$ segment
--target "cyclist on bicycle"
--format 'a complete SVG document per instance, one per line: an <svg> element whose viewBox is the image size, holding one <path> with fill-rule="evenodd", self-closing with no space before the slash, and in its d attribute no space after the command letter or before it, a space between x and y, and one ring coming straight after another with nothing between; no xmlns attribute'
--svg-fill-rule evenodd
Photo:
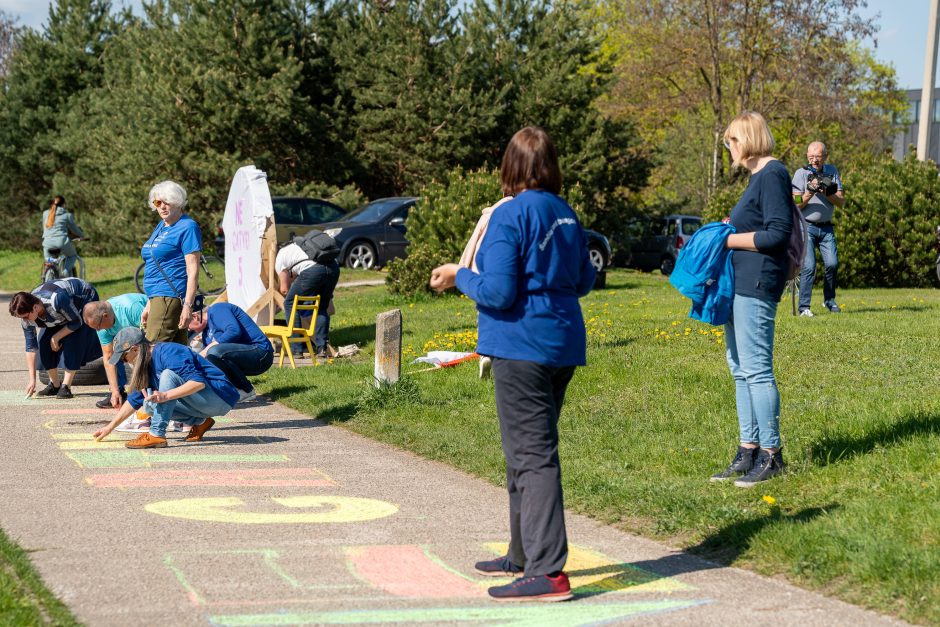
<svg viewBox="0 0 940 627"><path fill-rule="evenodd" d="M76 223L73 216L66 207L65 198L56 194L49 208L43 212L43 246L45 258L55 258L61 255L65 257L64 268L66 276L74 276L74 266L79 256L71 237L80 238L86 237L84 233Z"/></svg>

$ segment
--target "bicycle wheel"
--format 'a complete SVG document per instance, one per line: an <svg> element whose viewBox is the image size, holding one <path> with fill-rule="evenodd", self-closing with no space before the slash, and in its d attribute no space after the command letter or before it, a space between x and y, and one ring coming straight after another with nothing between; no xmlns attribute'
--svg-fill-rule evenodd
<svg viewBox="0 0 940 627"><path fill-rule="evenodd" d="M54 281L58 278L56 271L52 268L48 268L43 275L42 279L43 283L46 283Z"/></svg>
<svg viewBox="0 0 940 627"><path fill-rule="evenodd" d="M225 288L225 268L224 263L219 257L212 255L207 255L202 257L200 262L201 272L199 276L198 287L199 293L206 295L219 295Z"/></svg>
<svg viewBox="0 0 940 627"><path fill-rule="evenodd" d="M144 293L144 285L145 263L141 263L138 267L135 273L135 284L136 288L139 293Z"/></svg>

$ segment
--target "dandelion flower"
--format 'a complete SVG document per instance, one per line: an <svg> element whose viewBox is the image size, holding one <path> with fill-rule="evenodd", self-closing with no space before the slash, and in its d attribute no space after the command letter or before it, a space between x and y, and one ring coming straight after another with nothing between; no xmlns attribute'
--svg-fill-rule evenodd
<svg viewBox="0 0 940 627"><path fill-rule="evenodd" d="M773 497L769 495L764 495L762 498L763 501L772 506L776 504L777 500Z"/></svg>

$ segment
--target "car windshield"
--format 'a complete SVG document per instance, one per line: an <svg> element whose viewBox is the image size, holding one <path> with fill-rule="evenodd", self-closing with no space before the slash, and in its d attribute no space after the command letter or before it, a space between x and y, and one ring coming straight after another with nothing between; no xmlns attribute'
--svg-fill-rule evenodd
<svg viewBox="0 0 940 627"><path fill-rule="evenodd" d="M401 207L405 203L399 199L390 199L371 202L356 210L348 214L343 220L360 223L372 223L377 222L385 218L388 214Z"/></svg>

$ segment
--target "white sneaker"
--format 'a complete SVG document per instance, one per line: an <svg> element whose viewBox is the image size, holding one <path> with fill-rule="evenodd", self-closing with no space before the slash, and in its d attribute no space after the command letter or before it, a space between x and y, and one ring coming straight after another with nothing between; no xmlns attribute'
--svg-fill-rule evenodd
<svg viewBox="0 0 940 627"><path fill-rule="evenodd" d="M151 425L151 421L149 417L145 420L139 420L133 417L130 417L120 424L114 431L133 433L141 433L148 432Z"/></svg>
<svg viewBox="0 0 940 627"><path fill-rule="evenodd" d="M186 427L183 422L177 421L171 421L169 426L168 431L178 432L182 432Z"/></svg>
<svg viewBox="0 0 940 627"><path fill-rule="evenodd" d="M814 316L813 312L809 309L804 309L799 312L800 317L814 317Z"/></svg>
<svg viewBox="0 0 940 627"><path fill-rule="evenodd" d="M248 391L239 390L239 396L238 403L247 402L252 400L256 398L257 394L254 388Z"/></svg>

